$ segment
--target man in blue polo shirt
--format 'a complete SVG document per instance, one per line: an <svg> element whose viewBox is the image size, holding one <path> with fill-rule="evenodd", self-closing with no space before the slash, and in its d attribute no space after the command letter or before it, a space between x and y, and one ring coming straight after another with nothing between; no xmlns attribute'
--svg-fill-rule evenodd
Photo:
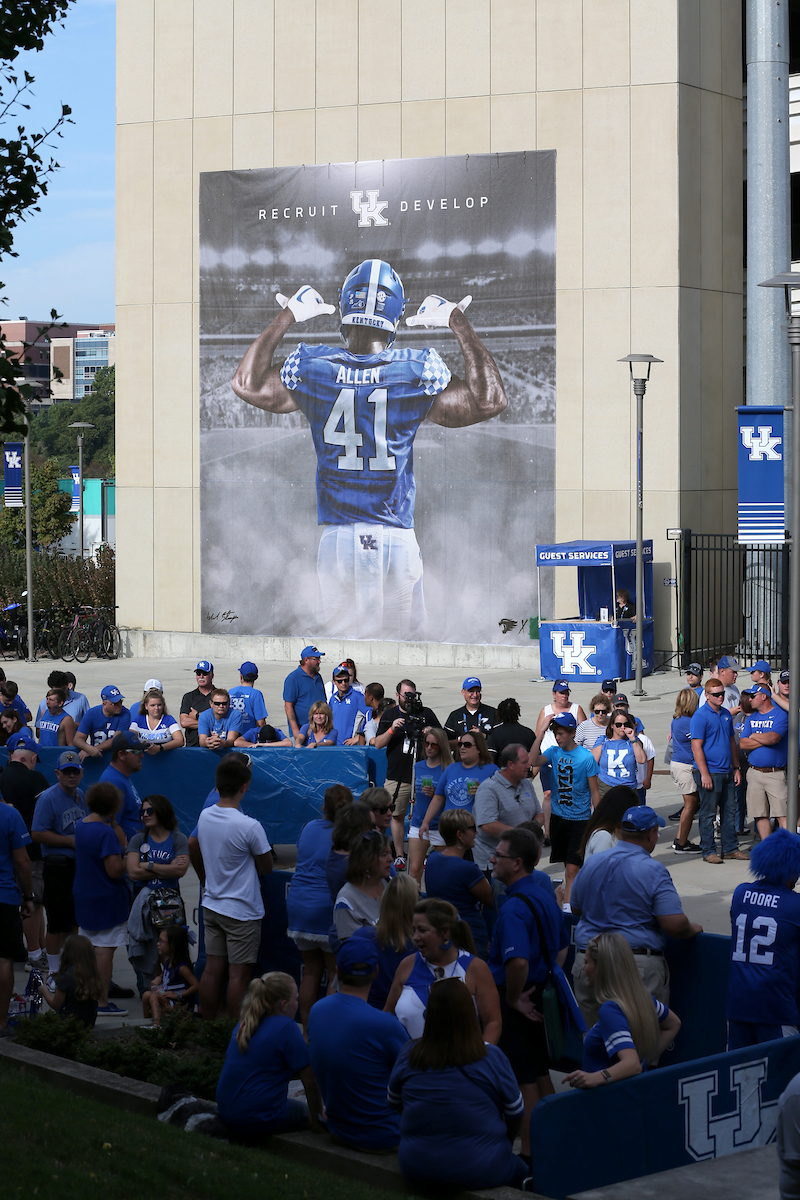
<svg viewBox="0 0 800 1200"><path fill-rule="evenodd" d="M712 677L706 682L704 690L706 703L700 706L691 718L690 733L694 758L696 766L693 773L700 799L698 816L701 850L705 863L721 864L725 858L748 860L750 854L738 850L735 827L736 790L741 780L737 747L733 731L733 721L730 711L724 707L725 686L720 678ZM718 806L720 811L721 857L716 851L714 828L714 816Z"/></svg>
<svg viewBox="0 0 800 1200"><path fill-rule="evenodd" d="M588 983L583 967L585 947L591 939L603 932L619 932L631 945L639 973L648 991L664 1004L669 1005L669 977L663 954L664 934L680 939L690 938L703 931L701 926L690 922L683 912L680 899L666 867L651 857L658 842L658 832L666 822L647 805L629 808L623 815L620 839L612 849L590 857L579 872L572 891L572 912L580 918L576 930L576 955L572 973L575 995L589 1027L596 1023L599 1008L593 986Z"/></svg>
<svg viewBox="0 0 800 1200"><path fill-rule="evenodd" d="M283 696L286 715L290 728L289 734L293 739L299 735L300 727L309 721L309 710L312 704L318 701L326 702L325 686L320 674L320 665L324 652L319 651L314 645L303 647L300 657L300 665L287 676L284 682Z"/></svg>
<svg viewBox="0 0 800 1200"><path fill-rule="evenodd" d="M329 1133L352 1148L369 1151L387 1150L399 1145L400 1115L388 1106L387 1093L389 1078L398 1055L408 1040L408 1034L395 1015L371 1007L367 1000L371 985L377 974L378 955L375 941L357 933L346 940L336 955L339 991L317 1002L309 1012L308 1037L311 1062L326 1109Z"/></svg>
<svg viewBox="0 0 800 1200"><path fill-rule="evenodd" d="M82 718L74 739L75 748L80 752L81 762L86 756L99 757L111 750L112 743L116 734L129 728L131 721L130 711L123 705L124 696L116 685L106 685L101 692L101 704L89 709Z"/></svg>
<svg viewBox="0 0 800 1200"><path fill-rule="evenodd" d="M338 732L338 745L359 745L364 743L363 735L354 735L354 726L359 713L363 714L364 720L359 724L362 730L366 722L367 713L371 711L364 698L363 694L355 691L351 684L349 670L340 666L333 671L334 691L329 701L333 716L333 727Z"/></svg>
<svg viewBox="0 0 800 1200"><path fill-rule="evenodd" d="M773 704L771 690L759 683L742 693L749 697L753 713L746 718L738 746L748 754L747 807L748 816L755 821L762 840L772 832L771 818L776 817L781 827L786 828L787 802L787 786L786 773L788 730L788 714L781 708Z"/></svg>
<svg viewBox="0 0 800 1200"><path fill-rule="evenodd" d="M134 730L127 730L113 736L111 748L111 763L100 776L100 782L112 783L123 795L123 806L117 815L116 822L124 831L128 840L142 828L140 815L141 799L130 778L134 774L141 770L145 745Z"/></svg>
<svg viewBox="0 0 800 1200"><path fill-rule="evenodd" d="M240 685L229 689L230 707L240 713L242 730L249 730L254 727L264 727L268 713L262 692L253 686L258 676L258 670L255 663L249 660L241 664L239 669L240 679Z"/></svg>
<svg viewBox="0 0 800 1200"><path fill-rule="evenodd" d="M543 987L548 977L548 958L562 966L569 948L569 938L553 892L543 890L532 876L539 858L539 843L534 834L523 829L511 829L502 833L491 857L493 877L507 888L491 936L488 965L500 995L502 1024L499 1046L507 1056L522 1094L525 1110L521 1131L521 1157L530 1160L530 1113L540 1097L553 1094L554 1088L549 1075L550 1064L541 1013ZM541 926L546 942L546 953L542 950L539 932Z"/></svg>

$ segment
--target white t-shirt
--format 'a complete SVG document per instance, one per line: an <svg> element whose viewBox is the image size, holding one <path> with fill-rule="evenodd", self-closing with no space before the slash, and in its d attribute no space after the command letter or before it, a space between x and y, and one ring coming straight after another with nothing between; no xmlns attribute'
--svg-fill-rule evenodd
<svg viewBox="0 0 800 1200"><path fill-rule="evenodd" d="M722 706L729 711L740 706L740 691L736 684L724 687L725 693ZM706 694L704 690L700 698L698 707L703 706L707 701Z"/></svg>
<svg viewBox="0 0 800 1200"><path fill-rule="evenodd" d="M325 686L326 700L328 703L336 690L336 686L334 680L329 680ZM360 683L353 683L352 687L354 691L363 695L364 693L364 686Z"/></svg>
<svg viewBox="0 0 800 1200"><path fill-rule="evenodd" d="M646 759L645 763L636 763L637 786L642 786L646 777L648 767L647 766L648 762L655 758L656 754L655 748L651 740L644 733L640 733L638 736L646 754Z"/></svg>
<svg viewBox="0 0 800 1200"><path fill-rule="evenodd" d="M265 913L254 857L270 851L271 847L263 828L257 820L246 816L238 809L213 805L201 812L198 822L198 839L204 862L206 878L202 904L211 911L242 921L261 919Z"/></svg>
<svg viewBox="0 0 800 1200"><path fill-rule="evenodd" d="M588 840L585 850L585 860L593 855L613 848L617 843L617 839L612 832L602 829L596 829Z"/></svg>

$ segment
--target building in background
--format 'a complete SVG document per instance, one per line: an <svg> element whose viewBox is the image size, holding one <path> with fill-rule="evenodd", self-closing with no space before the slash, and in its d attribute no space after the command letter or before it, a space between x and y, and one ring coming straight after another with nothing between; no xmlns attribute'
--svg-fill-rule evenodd
<svg viewBox="0 0 800 1200"><path fill-rule="evenodd" d="M115 365L116 357L115 326L111 324L76 330L72 335L50 338L51 395L53 404L63 401L79 401L93 390L94 377L99 369ZM61 378L56 378L55 369L61 372Z"/></svg>
<svg viewBox="0 0 800 1200"><path fill-rule="evenodd" d="M113 480L103 480L95 478L84 478L84 552L87 557L93 555L101 544L105 544L115 548L115 486ZM58 543L57 549L62 553L73 556L79 556L79 518L76 512L72 531ZM73 491L73 481L69 480L59 480L59 490L71 495Z"/></svg>

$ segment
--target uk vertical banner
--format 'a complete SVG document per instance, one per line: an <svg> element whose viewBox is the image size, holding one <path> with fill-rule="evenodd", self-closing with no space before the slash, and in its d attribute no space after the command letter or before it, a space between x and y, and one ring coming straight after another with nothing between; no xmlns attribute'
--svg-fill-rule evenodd
<svg viewBox="0 0 800 1200"><path fill-rule="evenodd" d="M743 543L783 543L785 539L784 459L784 408L773 406L739 406L738 411L738 542Z"/></svg>
<svg viewBox="0 0 800 1200"><path fill-rule="evenodd" d="M23 443L6 442L4 446L4 507L23 507L22 482L22 463Z"/></svg>
<svg viewBox="0 0 800 1200"><path fill-rule="evenodd" d="M70 467L72 482L72 500L70 510L71 513L79 513L80 509L80 475L79 466L75 465Z"/></svg>

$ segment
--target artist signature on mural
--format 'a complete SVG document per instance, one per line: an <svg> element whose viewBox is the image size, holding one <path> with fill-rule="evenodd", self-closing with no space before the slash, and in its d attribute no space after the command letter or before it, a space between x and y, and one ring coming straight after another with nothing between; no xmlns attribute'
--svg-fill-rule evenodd
<svg viewBox="0 0 800 1200"><path fill-rule="evenodd" d="M527 618L521 621L521 623L516 620L506 618L502 618L498 623L502 630L503 634L507 634L515 630L519 625L519 630L520 634L523 633L528 622Z"/></svg>
<svg viewBox="0 0 800 1200"><path fill-rule="evenodd" d="M232 622L239 619L238 615L231 610L227 610L225 613L219 612L215 614L208 612L205 615L205 620L209 623L213 623L218 621L223 622Z"/></svg>

